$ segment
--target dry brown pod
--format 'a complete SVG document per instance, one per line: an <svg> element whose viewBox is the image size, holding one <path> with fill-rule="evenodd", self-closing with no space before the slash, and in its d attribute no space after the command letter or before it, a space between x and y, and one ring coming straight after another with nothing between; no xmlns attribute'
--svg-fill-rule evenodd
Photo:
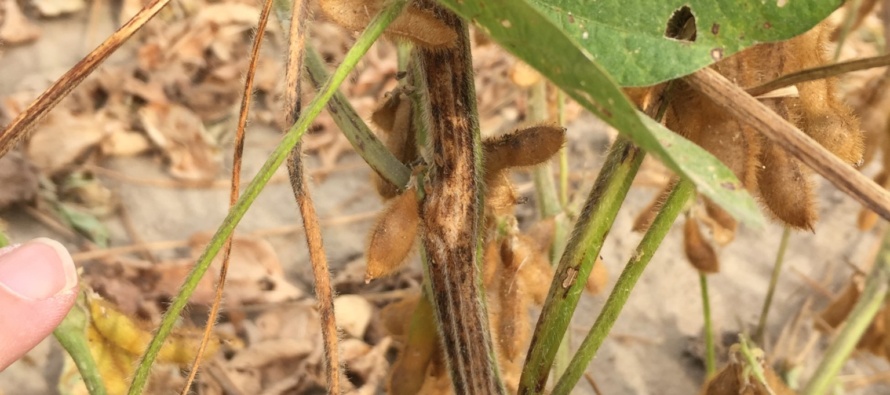
<svg viewBox="0 0 890 395"><path fill-rule="evenodd" d="M457 39L456 33L437 18L431 11L420 8L413 4L390 24L386 31L388 35L408 40L416 45L430 49L453 47ZM340 26L353 31L359 31L365 28L373 17L381 11L384 0L319 0L320 8L325 15Z"/></svg>
<svg viewBox="0 0 890 395"><path fill-rule="evenodd" d="M483 142L485 169L486 175L493 175L507 168L532 166L540 164L548 160L560 150L565 142L566 129L558 125L542 124L517 129L510 133L487 139Z"/></svg>
<svg viewBox="0 0 890 395"><path fill-rule="evenodd" d="M710 274L719 272L719 261L716 252L711 244L702 235L698 222L695 218L690 216L686 220L684 226L684 251L690 264L701 273Z"/></svg>
<svg viewBox="0 0 890 395"><path fill-rule="evenodd" d="M524 233L535 243L540 251L547 254L553 244L556 230L556 220L553 216L552 217L544 218L536 222L527 228Z"/></svg>
<svg viewBox="0 0 890 395"><path fill-rule="evenodd" d="M399 300L388 304L380 310L379 316L383 326L390 335L397 338L402 338L407 335L411 318L416 308L421 297L419 293L406 296Z"/></svg>
<svg viewBox="0 0 890 395"><path fill-rule="evenodd" d="M528 311L530 303L530 294L524 290L519 274L526 266L538 265L535 260L547 262L547 260L530 239L525 236L514 235L505 238L501 245L501 253L502 269L497 277L498 283L498 297L500 301L500 313L498 318L499 324L497 329L501 352L506 359L512 361L517 359L530 337L530 327L528 321Z"/></svg>
<svg viewBox="0 0 890 395"><path fill-rule="evenodd" d="M411 101L406 88L401 87L387 93L383 101L372 114L371 120L381 131L380 138L386 148L401 162L407 164L415 160L418 155L415 136L412 127L412 112ZM375 172L371 172L371 176L378 193L385 199L393 198L399 193L398 188Z"/></svg>
<svg viewBox="0 0 890 395"><path fill-rule="evenodd" d="M651 224L667 199L677 180L672 180L671 182L667 183L646 207L636 217L632 226L632 231L641 233L648 231Z"/></svg>
<svg viewBox="0 0 890 395"><path fill-rule="evenodd" d="M513 213L513 207L517 204L518 200L516 193L505 171L502 170L486 177L485 203L487 216L492 217L493 220Z"/></svg>
<svg viewBox="0 0 890 395"><path fill-rule="evenodd" d="M752 350L759 366L763 371L765 383L760 382L752 373L752 369L748 365L748 363L739 352L739 347L736 343L730 349L730 362L719 372L715 376L708 380L700 391L700 395L792 395L796 393L787 387L780 376L765 362L762 350L758 349Z"/></svg>
<svg viewBox="0 0 890 395"><path fill-rule="evenodd" d="M724 246L731 242L734 238L738 226L738 222L730 214L720 207L707 197L703 197L704 206L707 217L706 223L711 229L714 241L719 245Z"/></svg>
<svg viewBox="0 0 890 395"><path fill-rule="evenodd" d="M496 238L492 238L486 242L483 258L484 258L482 273L483 285L488 290L494 283L496 276L502 265L500 251L500 240Z"/></svg>
<svg viewBox="0 0 890 395"><path fill-rule="evenodd" d="M761 160L764 169L758 174L759 195L769 210L775 217L788 225L798 229L812 230L818 218L818 213L816 207L816 199L808 169L775 143L765 140Z"/></svg>
<svg viewBox="0 0 890 395"><path fill-rule="evenodd" d="M827 307L820 314L821 321L828 325L829 328L836 328L844 321L857 301L861 292L862 286L860 279L854 277L843 291L833 299Z"/></svg>
<svg viewBox="0 0 890 395"><path fill-rule="evenodd" d="M526 63L520 61L516 61L509 70L509 77L513 83L522 88L529 88L541 80L542 76L533 68Z"/></svg>
<svg viewBox="0 0 890 395"><path fill-rule="evenodd" d="M401 352L391 368L387 383L387 393L391 395L412 395L420 393L422 388L429 384L428 367L435 364L443 358L439 345L438 335L436 329L433 307L426 298L420 297L410 320L410 327L407 331L407 338Z"/></svg>
<svg viewBox="0 0 890 395"><path fill-rule="evenodd" d="M402 194L391 200L381 213L369 236L367 252L367 266L365 278L366 282L395 273L402 267L414 245L419 225L419 208L415 188L409 188Z"/></svg>
<svg viewBox="0 0 890 395"><path fill-rule="evenodd" d="M532 302L538 305L543 305L546 299L554 273L553 267L547 256L547 251L543 249L531 236L520 234L515 237L520 239L522 244L528 246L534 246L534 250L522 265L519 270L519 285L531 298Z"/></svg>

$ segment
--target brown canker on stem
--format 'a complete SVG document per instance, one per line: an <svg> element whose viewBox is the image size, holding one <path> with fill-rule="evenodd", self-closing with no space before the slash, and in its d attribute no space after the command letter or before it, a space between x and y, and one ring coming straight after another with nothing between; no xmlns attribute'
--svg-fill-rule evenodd
<svg viewBox="0 0 890 395"><path fill-rule="evenodd" d="M390 24L386 31L389 36L410 40L413 44L429 49L453 48L458 38L456 32L437 18L432 12L411 4L397 19ZM373 16L379 13L383 5L384 0L319 0L319 5L322 12L335 23L349 30L359 31L365 28Z"/></svg>
<svg viewBox="0 0 890 395"><path fill-rule="evenodd" d="M393 199L381 213L369 236L367 251L367 266L365 278L366 282L395 273L401 268L412 250L417 235L420 220L418 213L419 208L415 188L409 188L404 193Z"/></svg>
<svg viewBox="0 0 890 395"><path fill-rule="evenodd" d="M439 327L438 332L450 380L457 394L504 394L505 390L496 369L489 325L479 281L480 253L478 244L483 227L484 209L480 202L483 179L481 143L475 107L476 99L468 29L464 20L432 0L417 0L412 5L434 16L457 37L452 48L438 49L421 47L417 52L426 88L431 93L423 111L429 113L429 149L431 158L425 184L426 194L421 206L421 239L426 253L430 295Z"/></svg>
<svg viewBox="0 0 890 395"><path fill-rule="evenodd" d="M697 220L690 215L686 220L683 228L684 242L684 251L687 258L691 265L697 270L702 273L711 274L719 272L719 261L716 252L711 244L703 237Z"/></svg>

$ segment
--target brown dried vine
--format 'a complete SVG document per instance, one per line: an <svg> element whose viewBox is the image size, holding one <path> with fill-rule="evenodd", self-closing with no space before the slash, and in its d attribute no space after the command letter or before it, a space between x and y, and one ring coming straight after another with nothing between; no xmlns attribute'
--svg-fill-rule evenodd
<svg viewBox="0 0 890 395"><path fill-rule="evenodd" d="M303 225L315 282L315 290L322 327L325 356L325 374L328 381L328 394L340 394L340 370L337 328L334 314L333 293L328 262L325 254L319 222L309 190L304 178L302 162L302 145L298 143L289 154L287 161L289 180L303 220ZM301 107L301 82L310 14L308 0L296 0L293 4L288 42L288 55L285 79L285 92L284 96L286 117L285 124L294 124L299 118Z"/></svg>
<svg viewBox="0 0 890 395"><path fill-rule="evenodd" d="M273 0L265 0L259 19L257 30L250 54L250 60L246 74L234 143L233 164L231 180L229 204L230 208L234 206L240 194L241 165L243 156L245 131L252 97L255 76L261 48L273 2ZM229 264L233 240L233 236L228 236L223 248L223 256L213 302L197 353L182 391L181 395L187 395L199 369L204 353L212 334L222 300Z"/></svg>

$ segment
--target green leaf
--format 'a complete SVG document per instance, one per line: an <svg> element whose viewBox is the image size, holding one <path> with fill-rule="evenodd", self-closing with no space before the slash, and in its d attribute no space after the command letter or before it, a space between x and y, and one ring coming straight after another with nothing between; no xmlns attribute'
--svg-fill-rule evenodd
<svg viewBox="0 0 890 395"><path fill-rule="evenodd" d="M709 197L741 221L756 227L762 225L763 218L754 200L732 173L717 159L693 143L670 131L635 110L618 86L585 50L577 46L553 24L523 0L439 0L446 6L485 29L488 34L502 46L542 73L571 97L676 172L690 179L702 194Z"/></svg>
<svg viewBox="0 0 890 395"><path fill-rule="evenodd" d="M70 225L87 236L98 245L103 248L108 246L109 236L109 230L96 216L84 210L72 205L62 203L58 205L58 209L65 221Z"/></svg>
<svg viewBox="0 0 890 395"><path fill-rule="evenodd" d="M779 41L790 38L809 30L842 4L842 0L811 0L805 1L783 0L660 0L638 1L612 0L526 0L577 43L594 55L596 60L623 86L646 86L689 74L718 60L759 42ZM668 24L675 12L686 6L695 18L697 33L694 42L675 40L665 36Z"/></svg>

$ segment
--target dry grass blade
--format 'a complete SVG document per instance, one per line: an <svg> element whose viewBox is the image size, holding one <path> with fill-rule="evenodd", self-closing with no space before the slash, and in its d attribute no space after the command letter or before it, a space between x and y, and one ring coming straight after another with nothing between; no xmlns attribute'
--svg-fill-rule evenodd
<svg viewBox="0 0 890 395"><path fill-rule="evenodd" d="M340 394L340 372L337 330L334 313L333 294L328 264L323 246L321 231L318 218L307 186L304 179L301 155L301 144L298 143L288 155L287 164L291 186L302 217L315 283L315 289L322 326L322 334L326 359L325 371L328 382L328 394ZM308 0L296 0L293 4L289 37L288 56L285 80L285 108L287 125L296 122L300 113L301 80L310 13Z"/></svg>
<svg viewBox="0 0 890 395"><path fill-rule="evenodd" d="M128 39L163 8L168 4L170 0L153 0L141 10L119 29L61 77L9 124L0 134L0 158L9 151L23 138L27 131L52 109L101 63L113 53Z"/></svg>
<svg viewBox="0 0 890 395"><path fill-rule="evenodd" d="M684 78L687 83L723 107L736 117L747 122L827 179L834 185L886 219L890 219L890 194L852 167L844 163L830 152L779 115L771 111L756 99L712 69L704 69Z"/></svg>
<svg viewBox="0 0 890 395"><path fill-rule="evenodd" d="M250 60L246 74L235 139L234 143L233 166L230 191L230 209L235 205L240 193L241 165L243 157L245 131L251 102L255 76L261 48L273 2L272 0L265 0L259 20L250 55ZM228 269L232 245L233 237L229 236L226 240L223 250L223 257L213 302L204 331L201 342L194 361L192 365L185 385L182 390L181 395L188 394L197 372L217 318L222 300Z"/></svg>

